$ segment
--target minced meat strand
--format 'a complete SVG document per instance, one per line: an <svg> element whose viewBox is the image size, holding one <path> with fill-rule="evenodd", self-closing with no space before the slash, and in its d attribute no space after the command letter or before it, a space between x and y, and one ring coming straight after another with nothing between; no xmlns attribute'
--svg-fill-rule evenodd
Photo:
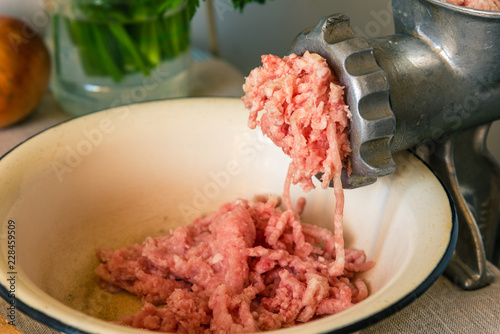
<svg viewBox="0 0 500 334"><path fill-rule="evenodd" d="M346 265L341 274L332 276L330 270L336 259L335 247L331 247L335 236L326 229L300 222L296 213L281 207L279 196L257 196L252 201L239 199L221 206L219 210L196 220L192 224L176 228L170 235L154 238L148 238L142 243L115 250L102 249L97 252L101 263L95 270L102 286L113 292L123 289L141 297L145 306L137 313L124 317L118 323L132 327L165 332L190 333L239 333L263 331L292 326L322 316L337 313L366 298L368 294L365 282L354 277L357 272L369 270L374 264L367 261L363 250L346 249Z"/></svg>

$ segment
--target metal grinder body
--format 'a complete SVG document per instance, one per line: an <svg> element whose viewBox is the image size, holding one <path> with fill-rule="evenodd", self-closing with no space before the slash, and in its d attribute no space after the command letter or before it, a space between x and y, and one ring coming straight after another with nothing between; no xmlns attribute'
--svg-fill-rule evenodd
<svg viewBox="0 0 500 334"><path fill-rule="evenodd" d="M353 115L350 132L352 175L343 177L344 188L354 188L369 185L381 177L394 173L397 167L392 157L393 153L411 148L428 163L441 179L453 198L459 222L459 234L456 250L444 274L464 289L476 289L488 285L494 278L487 266L487 260L500 265L500 168L486 148L486 139L491 122L500 118L500 12L481 11L457 6L436 0L392 0L396 34L390 36L372 39L356 36L351 29L348 16L338 14L323 18L316 26L305 30L293 41L290 52L300 55L307 51L317 53L325 58L345 89L346 101Z"/></svg>

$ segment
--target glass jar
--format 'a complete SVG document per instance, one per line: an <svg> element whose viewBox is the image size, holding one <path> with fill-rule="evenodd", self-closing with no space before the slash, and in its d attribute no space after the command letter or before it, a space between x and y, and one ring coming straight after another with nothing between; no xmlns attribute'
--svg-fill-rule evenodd
<svg viewBox="0 0 500 334"><path fill-rule="evenodd" d="M188 92L190 57L189 53L190 39L190 20L185 1L179 0L47 0L47 6L52 15L52 22L46 36L53 60L51 86L51 90L58 102L69 115L76 116L102 109L151 100L187 96Z"/></svg>

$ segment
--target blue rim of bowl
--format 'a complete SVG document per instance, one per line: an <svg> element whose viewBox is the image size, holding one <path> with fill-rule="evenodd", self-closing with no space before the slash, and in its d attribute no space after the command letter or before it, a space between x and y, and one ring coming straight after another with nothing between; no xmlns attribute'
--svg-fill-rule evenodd
<svg viewBox="0 0 500 334"><path fill-rule="evenodd" d="M361 330L382 320L398 312L410 304L426 292L443 273L451 258L455 249L458 236L458 218L453 200L449 192L438 175L434 172L430 166L413 152L407 151L417 158L438 180L446 194L450 205L452 217L452 225L450 233L450 239L443 256L434 269L424 281L416 288L406 295L383 310L357 322L331 331L322 332L325 334L346 334ZM50 327L69 334L93 334L91 333L66 324L16 299L16 308L28 316ZM54 125L26 139L4 154L0 159L1 160L12 151L30 139L52 128L85 116L103 111L99 110L88 114L75 117ZM6 287L0 284L0 296L9 303L10 299Z"/></svg>

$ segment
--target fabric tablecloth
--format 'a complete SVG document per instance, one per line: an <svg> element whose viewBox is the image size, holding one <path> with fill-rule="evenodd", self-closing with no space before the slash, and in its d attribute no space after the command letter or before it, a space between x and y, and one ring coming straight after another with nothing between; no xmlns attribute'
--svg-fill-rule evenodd
<svg viewBox="0 0 500 334"><path fill-rule="evenodd" d="M485 288L473 291L464 291L455 286L450 280L442 276L421 296L409 305L391 316L360 331L360 334L390 333L455 334L459 333L476 334L500 334L500 270L489 263L490 268L496 276L495 282ZM244 81L244 76L226 62L211 58L207 60L194 62L192 69L192 74L191 96L209 96L240 97L243 93L241 87ZM60 108L50 93L47 93L42 102L31 116L19 124L5 129L0 129L0 156L7 152L25 139L51 126L69 118ZM17 310L16 315L17 329L26 334L56 334L58 331L36 321ZM0 298L0 314L5 317L8 303Z"/></svg>

